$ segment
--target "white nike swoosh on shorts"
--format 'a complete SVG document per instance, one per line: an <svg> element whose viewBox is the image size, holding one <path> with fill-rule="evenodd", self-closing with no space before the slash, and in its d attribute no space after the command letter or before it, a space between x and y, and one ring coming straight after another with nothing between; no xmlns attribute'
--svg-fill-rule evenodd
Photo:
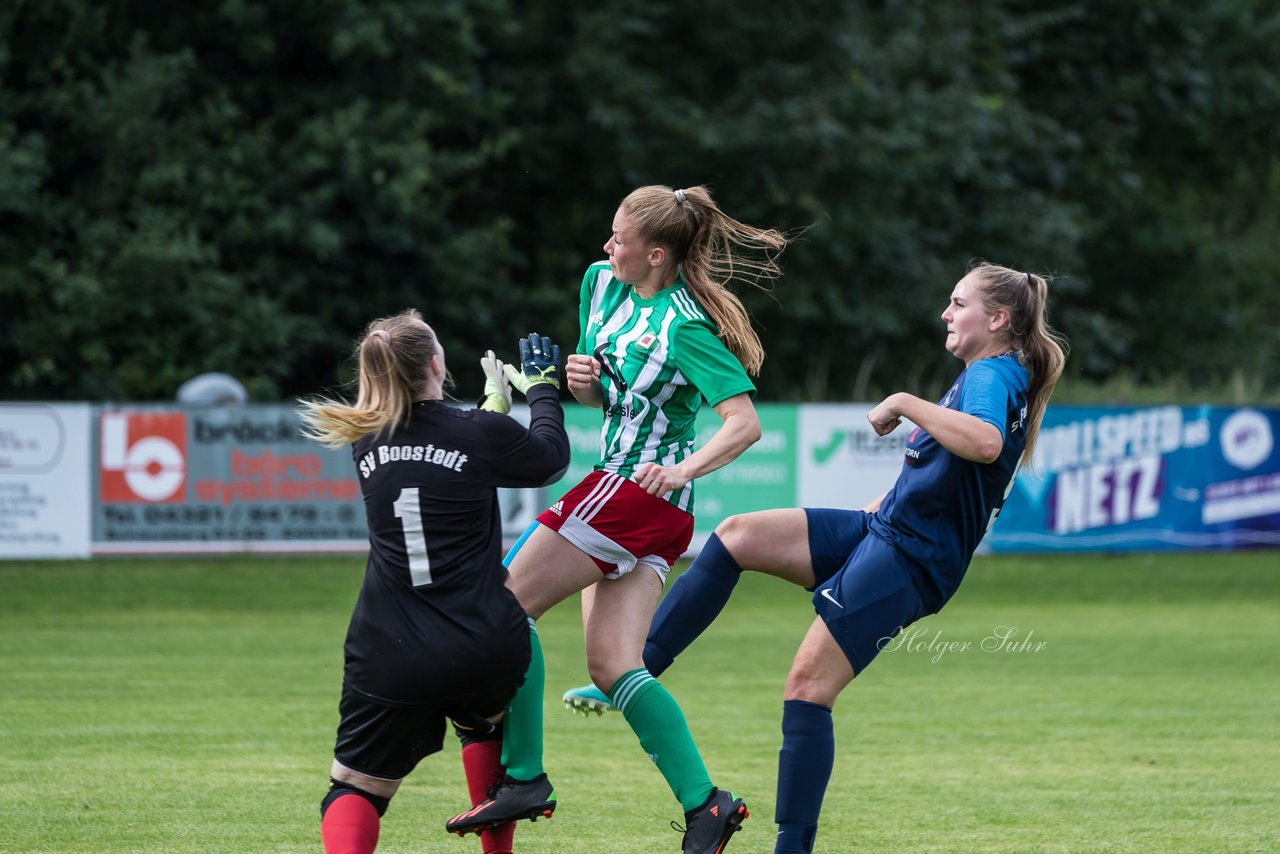
<svg viewBox="0 0 1280 854"><path fill-rule="evenodd" d="M837 606L843 609L844 606L835 599L831 594L832 588L821 589L820 593L823 597Z"/></svg>

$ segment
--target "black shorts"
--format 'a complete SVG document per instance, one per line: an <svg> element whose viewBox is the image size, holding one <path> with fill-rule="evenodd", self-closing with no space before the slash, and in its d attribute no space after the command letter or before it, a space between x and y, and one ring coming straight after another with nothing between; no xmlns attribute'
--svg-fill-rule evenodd
<svg viewBox="0 0 1280 854"><path fill-rule="evenodd" d="M344 682L339 710L341 716L334 753L335 759L348 768L373 777L388 780L400 780L407 776L423 758L439 751L442 747L447 719L464 720L476 717L489 718L503 711L514 695L517 685L507 684L484 694L450 698L433 705L411 706L394 706L381 703L353 690Z"/></svg>

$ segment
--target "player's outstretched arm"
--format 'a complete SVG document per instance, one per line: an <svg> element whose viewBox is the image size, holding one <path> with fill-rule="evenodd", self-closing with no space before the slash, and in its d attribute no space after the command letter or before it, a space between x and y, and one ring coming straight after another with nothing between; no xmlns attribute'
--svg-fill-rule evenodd
<svg viewBox="0 0 1280 854"><path fill-rule="evenodd" d="M722 420L721 426L703 446L675 466L666 466L650 463L638 469L634 481L652 495L661 496L674 490L683 488L688 482L720 468L734 460L761 437L762 430L759 418L749 395L744 392L721 401L713 408Z"/></svg>
<svg viewBox="0 0 1280 854"><path fill-rule="evenodd" d="M534 333L520 341L520 369L510 365L502 365L503 376L528 399L530 410L528 429L513 424L510 430L501 428L492 468L497 475L495 485L512 487L548 485L562 476L570 461L568 438L565 431L563 411L559 398L559 347L546 337Z"/></svg>

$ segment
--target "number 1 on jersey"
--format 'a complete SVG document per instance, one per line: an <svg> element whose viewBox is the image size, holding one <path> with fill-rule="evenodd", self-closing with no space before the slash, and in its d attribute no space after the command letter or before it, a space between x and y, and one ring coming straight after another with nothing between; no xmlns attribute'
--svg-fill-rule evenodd
<svg viewBox="0 0 1280 854"><path fill-rule="evenodd" d="M403 488L399 496L393 505L396 517L401 519L407 555L412 583L416 588L432 584L430 561L422 522L418 488Z"/></svg>

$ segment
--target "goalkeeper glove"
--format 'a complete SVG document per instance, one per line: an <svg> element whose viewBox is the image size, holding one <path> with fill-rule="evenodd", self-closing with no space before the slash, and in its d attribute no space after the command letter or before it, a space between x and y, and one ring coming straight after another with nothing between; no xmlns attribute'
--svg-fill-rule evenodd
<svg viewBox="0 0 1280 854"><path fill-rule="evenodd" d="M511 365L504 365L503 369L507 378L515 389L527 395L530 386L546 383L556 389L560 387L559 368L560 348L547 337L532 333L525 339L521 339L519 345L521 366L519 371Z"/></svg>
<svg viewBox="0 0 1280 854"><path fill-rule="evenodd" d="M497 359L493 351L489 350L485 353L480 362L486 378L483 397L479 405L480 409L501 414L509 414L512 404L511 387L504 370L504 364Z"/></svg>

